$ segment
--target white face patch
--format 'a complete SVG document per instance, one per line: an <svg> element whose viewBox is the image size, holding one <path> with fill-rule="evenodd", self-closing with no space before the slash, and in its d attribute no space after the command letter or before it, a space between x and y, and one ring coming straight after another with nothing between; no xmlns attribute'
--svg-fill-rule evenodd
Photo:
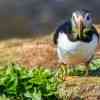
<svg viewBox="0 0 100 100"><path fill-rule="evenodd" d="M74 12L72 15L72 23L73 27L77 27L75 26L81 23L79 22L82 21L83 22L85 27L91 27L92 23L92 18L91 13L84 13L82 16L82 13Z"/></svg>
<svg viewBox="0 0 100 100"><path fill-rule="evenodd" d="M76 19L77 21L77 16L75 12L72 14L72 20L71 18L73 28L76 28L76 23L77 25Z"/></svg>
<svg viewBox="0 0 100 100"><path fill-rule="evenodd" d="M76 13L73 13L72 16L73 16L75 20L77 20L77 16Z"/></svg>

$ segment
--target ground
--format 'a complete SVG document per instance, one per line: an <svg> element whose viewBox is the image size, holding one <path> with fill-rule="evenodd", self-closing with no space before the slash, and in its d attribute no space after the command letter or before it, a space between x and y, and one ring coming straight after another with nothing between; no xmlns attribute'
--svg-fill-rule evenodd
<svg viewBox="0 0 100 100"><path fill-rule="evenodd" d="M5 40L0 42L0 63L1 65L7 63L18 63L26 65L31 67L34 66L40 65L45 66L49 66L49 67L53 66L53 67L57 65L57 60L56 55L55 48L53 44L51 38L53 37L51 36L43 36L45 37L41 37L38 39L39 38L33 39L35 38L27 39L17 39Z"/></svg>
<svg viewBox="0 0 100 100"><path fill-rule="evenodd" d="M22 64L31 68L31 67L39 65L47 67L51 67L55 68L58 64L57 62L56 49L55 51L56 46L53 44L52 39L52 35L48 35L50 36L46 36L37 38L33 39L35 38L20 39L12 38L14 39L2 40L0 42L0 66L10 63L17 63ZM100 77L95 77L87 78L77 77L79 78L75 78L74 81L72 80L66 80L64 85L67 84L68 84L72 87L73 84L74 84L74 88L73 89L77 87L80 88L81 91L83 95L87 95L85 100L100 100ZM100 57L100 51L98 47L96 54L96 57ZM100 33L100 25L98 25L97 28ZM68 81L69 83L66 82ZM76 98L75 100L77 100Z"/></svg>
<svg viewBox="0 0 100 100"><path fill-rule="evenodd" d="M64 83L59 86L58 90L60 94L59 94L63 100L100 100L100 78L96 77L80 77L82 78L78 77L74 77L76 78L69 79L64 82Z"/></svg>

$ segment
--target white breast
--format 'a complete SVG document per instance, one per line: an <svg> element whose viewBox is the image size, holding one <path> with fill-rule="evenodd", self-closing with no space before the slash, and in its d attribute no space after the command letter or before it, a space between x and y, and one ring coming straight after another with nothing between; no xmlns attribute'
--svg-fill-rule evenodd
<svg viewBox="0 0 100 100"><path fill-rule="evenodd" d="M79 41L74 42L70 41L65 33L59 33L58 41L57 50L58 55L59 59L67 63L70 61L75 62L78 60L80 60L80 62L88 61L94 54L97 46L98 40L97 36L94 34L92 38L92 41L88 43Z"/></svg>

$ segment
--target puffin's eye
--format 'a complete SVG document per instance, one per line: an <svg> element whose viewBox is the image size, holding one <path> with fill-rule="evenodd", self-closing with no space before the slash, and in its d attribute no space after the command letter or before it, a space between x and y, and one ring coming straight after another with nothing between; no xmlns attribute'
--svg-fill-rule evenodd
<svg viewBox="0 0 100 100"><path fill-rule="evenodd" d="M91 17L89 15L88 17L87 15L86 20L89 21Z"/></svg>

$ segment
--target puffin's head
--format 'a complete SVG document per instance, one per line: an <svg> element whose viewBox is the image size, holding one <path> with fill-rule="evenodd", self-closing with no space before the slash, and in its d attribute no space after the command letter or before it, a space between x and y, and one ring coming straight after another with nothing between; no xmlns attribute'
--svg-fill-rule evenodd
<svg viewBox="0 0 100 100"><path fill-rule="evenodd" d="M92 16L90 12L86 10L78 10L74 12L73 11L71 19L72 25L72 30L76 33L81 34L84 30L85 29L90 29L92 25Z"/></svg>

